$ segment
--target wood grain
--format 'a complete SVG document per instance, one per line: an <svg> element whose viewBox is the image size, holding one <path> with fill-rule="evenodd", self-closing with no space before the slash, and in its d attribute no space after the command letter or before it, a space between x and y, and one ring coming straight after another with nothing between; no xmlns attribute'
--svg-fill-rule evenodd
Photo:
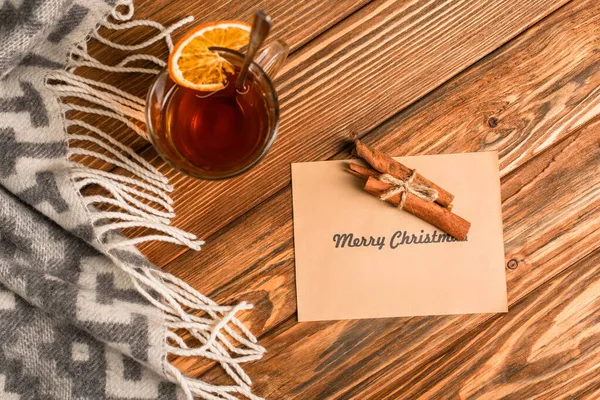
<svg viewBox="0 0 600 400"><path fill-rule="evenodd" d="M194 21L171 34L175 42L183 36L185 32L203 23L221 20L235 20L250 21L252 12L256 9L261 9L270 15L274 24L270 37L284 39L289 45L292 52L357 10L371 0L352 0L330 4L315 0L297 2L286 0L254 0L239 2L220 0L209 2L188 2L160 0L136 2L134 19L151 19L168 26L189 16L194 16ZM81 72L85 75L90 74L104 82L113 80L121 85L125 84L128 90L138 95L145 93L152 78L137 74L131 75L124 82L122 74L104 73L88 69ZM145 27L136 27L128 30L116 31L101 28L102 35L118 43L129 44L142 42L152 37L156 30ZM109 64L115 64L130 53L108 47L93 39L89 43L88 48L92 56ZM168 55L168 48L161 42L149 47L150 53L164 60ZM143 146L143 142L139 142L137 146Z"/></svg>
<svg viewBox="0 0 600 400"><path fill-rule="evenodd" d="M496 316L452 347L449 351L430 361L409 379L403 382L391 380L387 386L390 391L378 391L367 396L361 395L362 399L401 398L420 399L443 398L503 398L524 399L538 396L542 398L575 398L581 396L590 397L584 393L600 383L598 367L600 360L600 331L598 327L598 316L600 312L600 250L570 268L564 273L530 293L512 308L509 315Z"/></svg>
<svg viewBox="0 0 600 400"><path fill-rule="evenodd" d="M290 46L292 51L297 49L369 2L371 0L352 0L341 2L332 2L328 3L311 0L299 2L290 0L256 0L234 1L220 0L209 2L188 2L165 0L147 0L136 3L136 18L153 19L165 24L169 24L191 15L195 17L195 21L189 27L193 27L203 23L221 20L235 20L250 21L252 12L256 10L261 10L271 16L274 25L270 36L285 40ZM132 32L119 36L124 40L139 40L145 38Z"/></svg>
<svg viewBox="0 0 600 400"><path fill-rule="evenodd" d="M212 237L203 254L188 254L166 268L223 301L248 298L261 304L248 318L255 330L268 331L283 323L289 329L279 330L263 341L269 348L268 358L252 366L253 372L264 377L260 384L261 394L294 396L302 398L326 397L343 394L344 398L368 392L370 388L384 388L391 377L408 377L416 361L428 357L484 321L486 317L426 318L396 319L309 324L295 324L288 318L295 312L291 216L287 189L236 222L234 226ZM535 119L553 122L546 126L559 128L558 142L522 167L508 173L503 180L507 249L507 261L514 259L520 263L517 269L508 271L510 296L512 304L526 293L596 247L600 233L589 228L598 225L598 186L592 187L591 192L580 192L584 181L593 181L598 175L598 125L592 124L573 136L573 129L588 123L594 116L588 105L594 102L593 89L597 87L598 70L593 68L594 58L585 63L574 63L558 77L546 76L547 81L558 79L561 84L547 85L553 90L537 91L528 99L539 108L523 102L515 104L510 115L516 119L537 112ZM580 2L565 9L527 33L528 40L518 40L432 94L442 106L472 84L495 74L495 68L481 68L506 54L527 54L527 47L537 49L536 34L561 35L560 21L567 16L583 29L579 32L571 31L568 43L588 40L584 21L594 16L592 2ZM527 78L526 69L534 67L541 71L557 61L547 53L531 52L527 58L522 57L509 68L499 62L496 66L502 71L495 75L499 88L492 87L479 99L490 103L470 102L471 112L476 113L497 101L493 94L504 95L500 88L511 92L518 98L523 95L518 91L529 89L519 77ZM421 120L431 109L419 106L430 103L428 97L407 111L406 124ZM527 124L535 133L519 131L514 140L548 134L535 124ZM455 115L447 107L445 124L452 125L452 117L461 122L462 114ZM457 145L470 143L471 135L456 135ZM383 127L391 137L388 143L404 138L402 130L396 135ZM423 122L420 132L430 134L435 144L435 129L429 130ZM546 44L560 54L560 41ZM513 142L507 139L495 148L501 150ZM473 134L483 136L489 132L482 127ZM195 372L205 370L185 365ZM571 90L572 83L577 81L577 90ZM348 382L358 385L348 390ZM414 146L423 138L413 139ZM360 381L370 374L374 374L368 380ZM554 26L552 33L546 26ZM582 161L579 154L587 154ZM387 371L389 365L397 367ZM562 123L564 117L570 124ZM431 120L434 129L436 120Z"/></svg>
<svg viewBox="0 0 600 400"><path fill-rule="evenodd" d="M384 388L393 377L409 377L420 362L474 329L491 316L477 316L440 317L295 324L292 317L290 328L276 335L271 333L260 341L271 350L265 359L250 366L251 376L259 376L259 393L269 396L285 396L301 398L329 398L333 396L348 398ZM512 305L524 295L568 266L570 261L576 260L595 249L600 238L600 182L582 192L572 190L598 174L599 147L570 168L571 174L564 174L564 163L597 143L600 137L600 122L576 133L577 139L565 146L552 146L552 160L540 175L504 203L506 249L507 261L519 254L517 270L507 270L509 301ZM291 221L286 216L286 199L290 193L283 193L273 203L263 205L238 226L246 225L248 236L238 229L230 229L215 239L234 247L214 257L219 266L214 266L209 258L202 268L194 270L183 262L176 263L185 279L190 280L207 269L227 276L232 268L240 278L231 280L216 290L212 287L212 295L221 301L232 301L247 297L261 306L245 317L256 332L267 331L285 321L285 312L291 317L295 311L293 256ZM248 269L239 268L245 257L260 261ZM206 364L199 368L192 364L184 364L194 373L206 370ZM542 187L545 202L540 202L536 191ZM526 165L518 170L518 174L530 175ZM556 215L552 204L559 205L563 214ZM213 371L208 377L216 380L219 376ZM370 374L374 374L369 380L359 381ZM251 233L263 232L259 238ZM574 192L578 202L573 203ZM360 382L355 388L347 387ZM259 250L265 245L265 253ZM210 291L209 284L203 284Z"/></svg>
<svg viewBox="0 0 600 400"><path fill-rule="evenodd" d="M289 162L324 159L335 155L350 137L363 134L496 48L563 4L565 0L539 0L528 2L467 0L460 2L445 2L416 0L404 2L384 0L370 3L297 52L284 69L278 83L282 113L280 138L271 152L259 166L242 176L227 181L209 182L189 179L175 173L158 160L154 160L177 188L174 197L177 215L175 225L204 237L209 236L289 183ZM162 266L182 252L174 246L152 243L142 248L152 261ZM150 159L155 153L150 150L143 154ZM141 230L132 230L129 235L139 235Z"/></svg>
<svg viewBox="0 0 600 400"><path fill-rule="evenodd" d="M165 268L220 302L253 301L257 307L242 316L269 351L263 360L247 365L259 395L271 398L445 398L484 395L526 398L534 392L548 397L585 396L593 398L600 388L595 367L599 359L594 317L598 307L600 216L600 122L596 121L600 108L599 4L575 0L402 112L397 112L560 6L566 1L463 2L410 1L406 2L374 1L296 52L279 81L284 116L279 144L262 166L239 179L217 184L193 181L169 174L179 187L175 196L180 216L176 224L210 237L202 253L188 252ZM345 139L366 135L365 141L384 151L399 155L499 149L501 157L503 210L507 261L518 267L507 272L511 313L504 316L462 316L309 323L296 324L292 228L288 162L345 157ZM209 364L191 361L177 364L192 374L204 372L208 380L223 379ZM152 246L145 249L154 261L164 263L178 254L172 247ZM156 7L175 10L182 3L159 1ZM311 36L311 24L307 22L304 31ZM236 9L239 3L222 5Z"/></svg>
<svg viewBox="0 0 600 400"><path fill-rule="evenodd" d="M371 0L353 0L331 3L314 0L299 2L280 0L232 2L225 0L206 2L161 1L136 1L135 19L152 19L167 26L191 15L195 17L194 21L172 34L175 41L180 38L188 30L204 22L229 19L249 20L253 9L261 9L271 15L274 25L270 38L282 38L289 44L292 52L323 32L370 1ZM89 68L79 68L78 73L89 78L112 84L135 95L144 97L154 78L154 75L109 73ZM114 120L72 112L68 116L75 116L101 128L112 136L135 150L140 150L148 146L147 142ZM140 43L150 38L157 31L143 26L123 31L101 30L102 35L116 42L125 44ZM109 65L114 65L131 53L107 47L92 38L88 46L91 56ZM166 60L169 48L161 41L142 51ZM87 156L78 156L77 160L92 167L107 170L115 168L105 163ZM102 149L85 142L80 146L104 153ZM139 66L154 67L151 63L138 63Z"/></svg>
<svg viewBox="0 0 600 400"><path fill-rule="evenodd" d="M515 260L518 264L516 269L507 271L507 282L510 307L542 283L549 280L574 263L597 249L600 238L600 181L598 181L600 153L600 122L596 122L574 134L575 138L566 140L547 150L548 154L539 156L549 160L543 170L503 203L506 257L507 261ZM412 368L403 368L401 364L390 362L388 369L382 369L347 392L343 396L359 393L364 397L379 398L386 390L399 385L391 382L394 376L407 380L417 372ZM467 334L491 316L463 316L454 320L453 325L444 330L459 330ZM453 341L444 339L443 330L439 349L432 348L426 358L443 353L445 348L451 347ZM511 179L526 180L531 177L529 163L516 171ZM432 338L424 337L417 341L427 342L428 348ZM415 339L412 334L410 341L413 346ZM534 159L533 168L537 167Z"/></svg>
<svg viewBox="0 0 600 400"><path fill-rule="evenodd" d="M575 1L477 64L466 73L458 75L445 85L432 92L422 100L386 121L363 141L376 144L376 148L386 152L394 151L394 155L431 154L476 151L499 150L501 174L505 175L568 134L600 114L600 55L597 50L600 43L600 4L586 1Z"/></svg>

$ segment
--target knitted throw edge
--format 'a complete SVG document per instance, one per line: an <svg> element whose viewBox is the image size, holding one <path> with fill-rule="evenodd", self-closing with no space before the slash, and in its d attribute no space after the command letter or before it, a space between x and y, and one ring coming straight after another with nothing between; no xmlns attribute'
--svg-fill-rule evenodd
<svg viewBox="0 0 600 400"><path fill-rule="evenodd" d="M164 40L171 51L173 45L170 33L194 19L188 17L168 27L153 21L133 19L134 9L132 0L119 0L84 39L75 43L69 51L66 68L52 71L45 78L46 85L55 93L64 125L64 133L69 144L67 158L77 155L93 157L129 172L134 178L115 172L107 172L69 161L69 179L93 227L93 243L130 277L138 292L165 315L165 333L164 375L170 380L179 384L188 398L199 397L209 399L234 399L236 393L251 399L259 399L252 392L250 379L241 367L241 363L260 359L265 351L252 334L236 316L239 311L250 309L252 305L242 302L235 306L221 306L197 291L183 281L150 265L142 268L128 261L121 250L131 250L139 243L156 240L180 244L198 251L203 243L194 235L171 226L170 221L175 216L169 193L173 188L159 171L125 145L96 127L80 119L67 118L67 112L76 111L118 121L137 134L147 139L146 131L133 121L144 123L145 100L106 83L88 79L75 73L78 68L86 67L119 74L157 74L166 64L162 59L138 52L160 40ZM203 357L218 362L235 384L226 386L214 385L183 374L167 360L168 354L183 357ZM159 31L153 37L141 43L130 45L114 43L101 35L99 29L124 30L139 26L146 26ZM125 58L115 65L107 65L93 58L87 51L87 43L92 37L108 47L135 53ZM134 227L153 228L157 233L131 239L119 235L120 229ZM91 185L98 185L111 195L83 195L82 190ZM103 148L111 156L80 147L80 143L92 143ZM66 97L83 100L90 105L84 106L62 101ZM119 211L102 211L97 208L98 204L113 206ZM134 66L140 61L154 63L155 68ZM194 337L198 344L191 346L185 338ZM78 133L72 133L71 127L76 127Z"/></svg>

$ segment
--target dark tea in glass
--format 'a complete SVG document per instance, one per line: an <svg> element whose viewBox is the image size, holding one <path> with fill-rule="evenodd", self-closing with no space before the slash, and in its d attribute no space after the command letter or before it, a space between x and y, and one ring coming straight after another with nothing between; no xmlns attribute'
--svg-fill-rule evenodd
<svg viewBox="0 0 600 400"><path fill-rule="evenodd" d="M269 113L267 101L254 76L250 74L243 91L236 91L235 84L240 68L235 68L235 72L227 75L226 88L212 92L201 92L175 85L167 95L162 117L164 137L160 140L166 140L190 163L203 170L212 171L237 169L246 165L261 152L269 131Z"/></svg>
<svg viewBox="0 0 600 400"><path fill-rule="evenodd" d="M147 125L150 139L162 158L178 170L198 178L209 179L220 179L234 176L252 167L266 154L275 139L279 121L279 111L277 97L272 84L263 68L275 72L273 67L280 66L287 53L287 47L283 50L274 46L283 46L281 42L276 42L261 54L251 66L244 89L240 91L235 90L235 81L243 63L243 55L235 51L224 49L215 50L234 67L232 73L228 74L225 88L211 92L202 92L176 85L170 78L166 70L159 74L148 95L146 110Z"/></svg>

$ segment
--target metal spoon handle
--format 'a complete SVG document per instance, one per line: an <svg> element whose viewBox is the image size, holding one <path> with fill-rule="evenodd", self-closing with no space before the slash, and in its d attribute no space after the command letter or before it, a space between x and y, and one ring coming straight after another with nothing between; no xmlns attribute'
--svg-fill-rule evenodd
<svg viewBox="0 0 600 400"><path fill-rule="evenodd" d="M253 60L256 53L269 33L271 26L271 21L270 17L261 11L255 11L253 18L253 21L250 34L250 39L247 52L245 57L243 66L236 81L236 89L243 90L249 68Z"/></svg>

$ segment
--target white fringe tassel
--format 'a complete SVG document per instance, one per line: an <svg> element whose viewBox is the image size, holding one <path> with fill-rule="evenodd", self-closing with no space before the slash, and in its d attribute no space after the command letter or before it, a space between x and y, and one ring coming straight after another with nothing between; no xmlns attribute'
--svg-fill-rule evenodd
<svg viewBox="0 0 600 400"><path fill-rule="evenodd" d="M136 288L148 301L165 313L169 331L167 335L167 348L169 354L187 357L202 357L217 362L233 381L234 385L214 385L204 381L186 376L170 363L166 364L165 372L168 377L179 384L190 400L196 396L206 399L223 399L234 400L239 399L236 394L252 400L262 400L251 392L252 381L240 366L241 363L257 360L263 357L265 349L257 344L257 340L254 336L236 316L239 311L252 309L252 305L242 302L235 306L221 306L198 292L183 281L169 274L153 268L133 268L116 256L111 255L115 263L129 273ZM182 336L189 335L200 343L200 347L189 347ZM185 307L201 312L202 316L191 314L185 311Z"/></svg>
<svg viewBox="0 0 600 400"><path fill-rule="evenodd" d="M66 128L76 127L87 134L69 133L69 154L96 158L128 172L132 177L95 169L73 162L72 177L78 191L95 184L108 194L82 196L89 210L98 240L115 263L130 275L137 290L152 304L165 313L168 330L166 340L168 354L186 357L202 357L217 362L235 383L229 386L215 385L184 375L165 359L165 375L180 385L189 400L197 397L208 399L238 399L240 395L253 400L260 399L251 392L251 380L239 364L260 359L265 351L252 334L236 316L239 311L251 309L252 305L243 302L235 306L220 306L176 277L153 268L130 264L117 256L116 250L155 240L179 244L198 250L205 243L194 235L171 226L171 219L175 216L171 197L167 194L174 189L159 171L136 153L100 129L80 119L65 119ZM68 69L54 72L47 77L47 83L59 96L84 100L89 106L63 102L64 112L76 111L118 121L147 140L147 133L138 123L144 123L145 100L106 83L86 78L75 73L77 68L84 67L121 74L125 73L158 74L166 62L150 54L132 54L114 65L106 65L88 54L86 41L77 45L70 51ZM163 39L171 51L173 44L170 34L175 30L193 20L191 16L167 27L153 21L131 20L134 12L132 0L119 0L116 7L110 15L118 24L106 20L99 26L112 30L123 30L141 26L149 27L158 31L153 37L141 43L130 45L119 44L102 37L97 28L91 36L108 47L126 51L139 51ZM132 239L115 240L113 233L125 228L148 228L157 232ZM78 143L91 143L103 149L105 153L78 147ZM132 64L141 60L154 64L157 68L137 67ZM196 347L189 347L183 336L192 337L200 344ZM111 206L117 210L105 211L97 209L98 205ZM196 315L189 313L185 309L193 309Z"/></svg>
<svg viewBox="0 0 600 400"><path fill-rule="evenodd" d="M95 158L131 173L134 178L84 167L75 163L73 176L76 186L80 191L88 186L96 185L104 189L109 195L98 195L84 196L85 205L96 206L105 205L120 209L117 211L101 211L95 206L92 217L98 238L108 249L119 248L155 240L181 244L198 251L203 243L191 234L170 226L170 222L174 215L171 199L167 193L173 190L168 181L157 169L129 148L98 128L80 119L66 119L66 128L75 127L84 130L85 134L69 133L69 156L77 155ZM86 78L75 73L76 69L83 66L116 73L133 73L156 74L166 65L164 61L149 54L131 54L114 66L104 64L89 55L86 41L71 48L68 68L50 73L46 79L47 83L60 97L83 100L89 104L85 106L71 102L62 103L63 112L76 111L118 121L145 139L149 136L139 123L145 124L145 100L109 84ZM171 50L173 44L170 35L174 30L191 21L192 17L186 18L167 28L155 22L139 20L129 21L133 14L133 5L130 1L120 1L111 16L122 23L116 24L106 20L99 26L114 30L123 30L145 25L159 32L145 42L134 45L120 45L102 37L96 28L92 36L107 46L128 51L140 50L160 40L165 40ZM148 228L158 232L125 241L116 242L109 240L108 232L124 228ZM131 63L141 60L152 62L159 68L146 68L132 67ZM102 149L102 153L78 146L80 143L93 144Z"/></svg>

